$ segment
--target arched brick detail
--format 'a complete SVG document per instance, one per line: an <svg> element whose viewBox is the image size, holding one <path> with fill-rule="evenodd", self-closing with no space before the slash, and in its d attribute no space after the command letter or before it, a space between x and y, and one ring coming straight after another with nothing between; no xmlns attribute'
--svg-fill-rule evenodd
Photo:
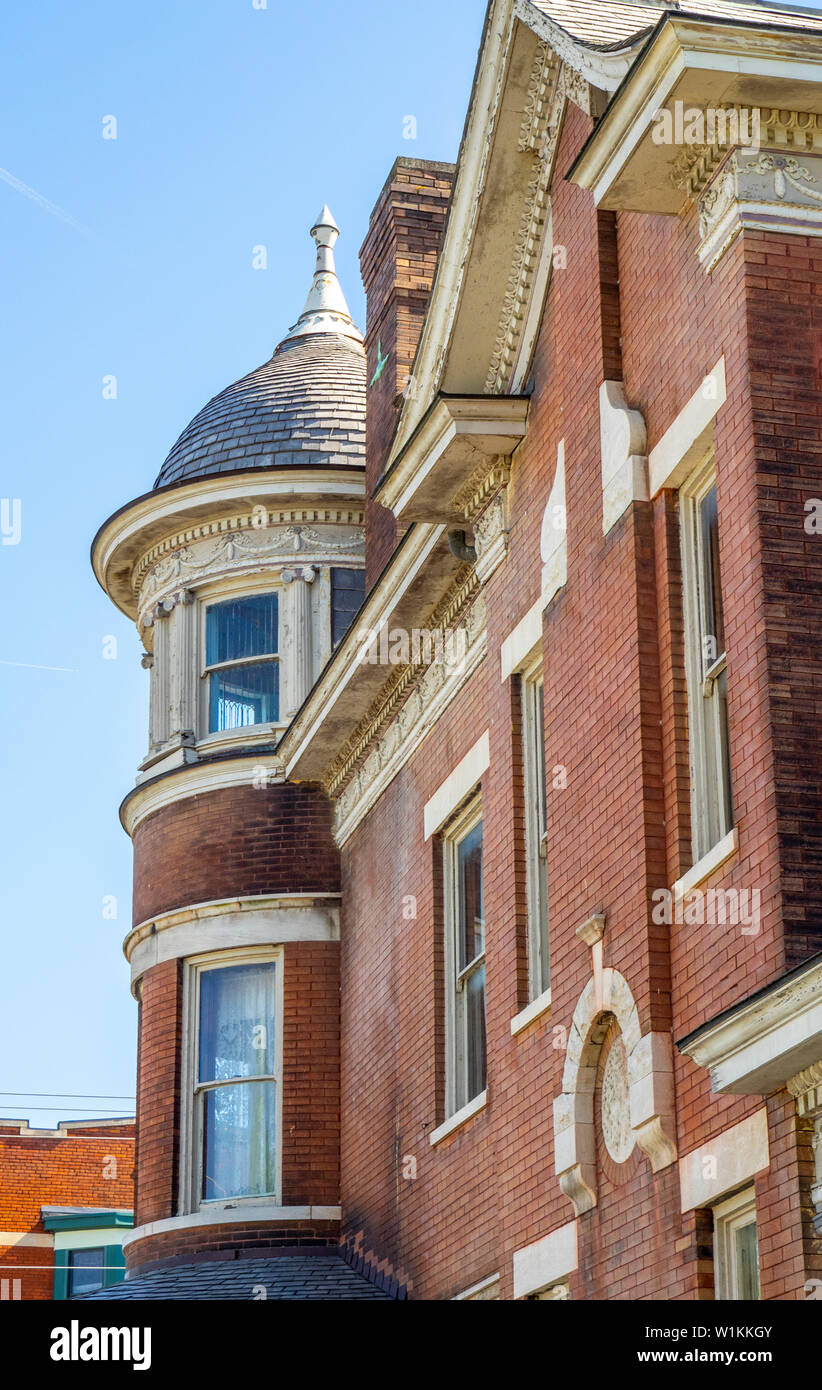
<svg viewBox="0 0 822 1390"><path fill-rule="evenodd" d="M607 968L588 982L574 1011L563 1073L562 1093L554 1102L555 1168L562 1190L570 1199L578 1216L594 1207L597 1201L596 1147L593 1105L600 1049L608 1030L607 1014L616 1017L627 1054L630 1091L630 1119L636 1142L647 1155L655 1172L676 1161L674 1114L673 1068L670 1036L666 1033L641 1033L637 1008L627 980L617 971Z"/></svg>

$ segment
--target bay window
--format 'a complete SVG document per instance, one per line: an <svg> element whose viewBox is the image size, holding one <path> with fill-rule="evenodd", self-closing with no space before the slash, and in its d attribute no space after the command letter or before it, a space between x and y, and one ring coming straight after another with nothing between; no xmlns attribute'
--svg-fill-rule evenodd
<svg viewBox="0 0 822 1390"><path fill-rule="evenodd" d="M218 732L257 724L278 722L279 714L278 600L277 593L265 593L211 604L205 610L205 665L204 678L207 684L208 732Z"/></svg>
<svg viewBox="0 0 822 1390"><path fill-rule="evenodd" d="M188 1174L187 1204L194 1210L200 1203L231 1198L269 1198L276 1203L279 1185L280 1025L280 960L270 958L202 964L192 968L189 1016L187 1145L184 1166Z"/></svg>

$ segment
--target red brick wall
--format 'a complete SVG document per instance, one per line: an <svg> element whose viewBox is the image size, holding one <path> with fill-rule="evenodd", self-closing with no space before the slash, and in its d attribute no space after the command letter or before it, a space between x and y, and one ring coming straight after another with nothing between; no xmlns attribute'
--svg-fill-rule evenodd
<svg viewBox="0 0 822 1390"><path fill-rule="evenodd" d="M567 269L555 270L536 350L528 436L514 457L509 558L487 584L488 657L343 849L342 1181L345 1239L422 1298L444 1298L500 1269L502 1297L511 1297L511 1253L574 1217L553 1173L552 1099L562 1090L563 1045L578 998L591 976L591 957L575 930L597 906L606 908L605 963L627 977L643 1029L670 1031L675 1039L777 976L817 940L800 913L803 886L816 893L816 826L799 832L800 797L816 808L819 752L806 744L816 726L820 644L810 645L821 608L803 614L799 573L809 574L817 551L802 533L800 473L816 478L818 397L807 397L808 270L822 249L803 238L773 239L773 304L790 303L800 347L780 366L761 285L761 238L744 238L709 278L696 260L696 214L683 220L618 216L615 227L563 174L591 125L571 107L561 142L552 205L555 241L567 249ZM729 656L732 773L740 849L708 885L760 889L762 931L658 925L651 920L652 895L690 866L687 723L677 502L671 493L633 506L603 538L598 396L601 380L623 371L629 402L644 411L652 448L724 350L729 394L716 422L723 588ZM426 1137L442 1115L441 929L432 843L423 841L422 806L487 726L492 765L483 779L487 934L488 1109L434 1149ZM499 645L540 593L539 533L560 439L565 439L569 583L546 612L544 644L552 978L552 1013L512 1039L509 1020L523 1003L522 807L515 694L499 680ZM677 1166L655 1173L640 1152L620 1170L600 1161L598 1206L579 1220L581 1274L572 1279L573 1296L592 1298L711 1297L710 1217L702 1212L681 1213ZM809 1234L807 1140L774 1104L771 1118L772 1168L762 1192L763 1282L767 1297L796 1297L796 1280L820 1246ZM762 1098L714 1096L707 1073L677 1055L676 1143L683 1155L762 1106ZM770 456L780 403L786 416L778 477ZM416 919L402 917L405 896L416 897ZM403 1163L415 1158L417 1178L403 1178ZM553 788L555 767L565 769L566 786ZM795 693L806 728L790 713Z"/></svg>
<svg viewBox="0 0 822 1390"><path fill-rule="evenodd" d="M137 1068L137 1176L135 1210L135 1227L167 1217L176 1213L178 1162L180 1134L180 1087L182 1028L182 962L171 959L145 972L141 981L139 1048Z"/></svg>
<svg viewBox="0 0 822 1390"><path fill-rule="evenodd" d="M125 1250L130 1276L173 1263L178 1264L233 1252L246 1253L256 1250L262 1258L268 1253L275 1255L284 1248L289 1251L297 1247L337 1247L339 1243L339 1221L291 1221L275 1227L250 1221L236 1224L161 1233L135 1242Z"/></svg>
<svg viewBox="0 0 822 1390"><path fill-rule="evenodd" d="M390 556L397 538L393 513L369 500L384 468L398 418L397 396L405 389L411 370L433 281L455 170L452 164L400 158L395 163L372 211L368 232L360 252L362 276L367 298L366 347L369 383L377 369L377 346L388 359L379 380L368 388L366 436L367 539L367 583L372 585Z"/></svg>
<svg viewBox="0 0 822 1390"><path fill-rule="evenodd" d="M0 1232L12 1231L44 1234L41 1206L81 1206L129 1209L134 1205L134 1123L97 1127L91 1124L52 1137L21 1135L15 1126L0 1124ZM14 1282L19 1279L22 1300L47 1300L52 1298L54 1251L49 1246L5 1245L0 1235L0 1279L10 1279L9 1296L13 1294Z"/></svg>
<svg viewBox="0 0 822 1390"><path fill-rule="evenodd" d="M134 832L134 873L133 920L135 924L166 911L206 901L277 892L339 892L339 857L331 835L331 810L325 797L311 786L284 784L257 789L250 786L218 790L186 798L153 813Z"/></svg>

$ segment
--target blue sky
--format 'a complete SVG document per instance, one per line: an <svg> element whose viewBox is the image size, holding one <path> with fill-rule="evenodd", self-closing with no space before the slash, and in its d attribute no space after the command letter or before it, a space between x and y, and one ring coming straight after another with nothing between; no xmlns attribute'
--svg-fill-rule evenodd
<svg viewBox="0 0 822 1390"><path fill-rule="evenodd" d="M130 1113L128 1100L55 1100L55 1095L133 1097L136 1015L120 945L130 922L131 852L116 815L147 744L147 682L136 632L100 592L89 567L89 544L101 520L150 486L172 442L208 397L265 359L301 309L314 264L308 228L325 201L342 229L336 261L352 312L361 326L365 313L356 257L374 201L397 154L449 160L456 157L484 15L484 0L420 0L397 6L374 0L316 0L310 5L243 0L3 0L0 21L0 239L4 285L0 353L0 497L21 501L19 543L0 546L0 709L4 733L0 766L0 1112L46 1126L85 1114ZM252 247L267 246L268 270L252 269ZM103 377L116 376L117 399L103 399ZM117 139L103 139L104 117L117 117ZM407 115L417 117L417 140L402 138ZM118 917L104 916L104 901L114 898Z"/></svg>

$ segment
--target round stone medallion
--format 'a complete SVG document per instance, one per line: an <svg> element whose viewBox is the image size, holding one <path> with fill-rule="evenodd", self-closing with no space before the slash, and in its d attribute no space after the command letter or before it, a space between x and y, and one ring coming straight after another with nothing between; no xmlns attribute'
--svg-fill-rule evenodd
<svg viewBox="0 0 822 1390"><path fill-rule="evenodd" d="M616 1034L608 1051L602 1072L600 1104L602 1137L609 1156L617 1163L625 1163L634 1149L634 1138L630 1122L630 1110L627 1056L621 1036Z"/></svg>

